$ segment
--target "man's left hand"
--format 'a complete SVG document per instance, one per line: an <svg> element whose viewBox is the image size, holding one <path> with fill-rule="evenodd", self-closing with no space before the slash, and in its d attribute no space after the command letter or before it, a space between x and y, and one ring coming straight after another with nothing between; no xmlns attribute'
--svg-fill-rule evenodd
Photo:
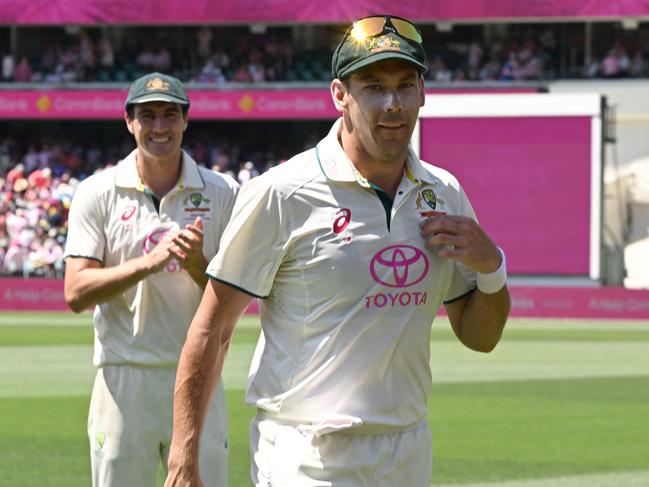
<svg viewBox="0 0 649 487"><path fill-rule="evenodd" d="M206 265L206 261L202 253L203 243L203 226L201 217L197 216L193 224L188 224L173 237L173 241L176 247L172 249L172 252L182 267L189 272L195 271L200 273L204 272Z"/></svg>
<svg viewBox="0 0 649 487"><path fill-rule="evenodd" d="M420 226L420 232L425 241L426 247L436 252L440 257L457 260L476 272L485 273L493 272L500 266L501 256L495 244L476 221L468 217L453 215L441 214L427 218Z"/></svg>

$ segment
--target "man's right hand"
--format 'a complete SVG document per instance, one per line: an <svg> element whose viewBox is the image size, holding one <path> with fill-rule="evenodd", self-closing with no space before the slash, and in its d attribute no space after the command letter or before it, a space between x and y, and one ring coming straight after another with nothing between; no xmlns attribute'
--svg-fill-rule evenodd
<svg viewBox="0 0 649 487"><path fill-rule="evenodd" d="M198 466L191 468L185 468L180 464L174 460L173 456L170 456L169 461L169 471L165 482L164 487L205 487L199 475Z"/></svg>
<svg viewBox="0 0 649 487"><path fill-rule="evenodd" d="M148 264L149 273L155 273L161 271L174 256L173 251L177 249L177 246L173 240L177 232L173 231L174 232L169 231L151 251L145 256L147 260Z"/></svg>

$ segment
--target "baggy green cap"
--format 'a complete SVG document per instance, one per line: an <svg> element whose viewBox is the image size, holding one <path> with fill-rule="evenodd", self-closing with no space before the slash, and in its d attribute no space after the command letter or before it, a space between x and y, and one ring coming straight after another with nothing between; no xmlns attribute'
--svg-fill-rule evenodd
<svg viewBox="0 0 649 487"><path fill-rule="evenodd" d="M127 110L131 105L142 103L157 101L169 102L189 106L190 103L182 83L176 78L162 73L155 72L143 76L134 81L130 87L125 104Z"/></svg>
<svg viewBox="0 0 649 487"><path fill-rule="evenodd" d="M388 59L400 59L414 64L421 73L427 71L426 54L422 44L406 38L398 34L395 30L390 28L388 24L380 35L370 36L361 39L357 39L350 35L351 27L338 45L332 57L332 77L341 79L360 69L376 62ZM383 16L388 18L391 16Z"/></svg>

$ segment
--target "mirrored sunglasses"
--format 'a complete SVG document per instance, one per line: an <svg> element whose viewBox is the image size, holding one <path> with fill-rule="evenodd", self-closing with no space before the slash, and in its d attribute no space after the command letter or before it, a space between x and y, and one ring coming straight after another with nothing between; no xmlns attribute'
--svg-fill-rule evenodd
<svg viewBox="0 0 649 487"><path fill-rule="evenodd" d="M350 36L359 40L368 37L376 36L385 32L388 27L401 36L405 38L420 44L422 43L422 37L417 27L407 20L398 17L388 16L373 16L360 19L354 22L351 29Z"/></svg>

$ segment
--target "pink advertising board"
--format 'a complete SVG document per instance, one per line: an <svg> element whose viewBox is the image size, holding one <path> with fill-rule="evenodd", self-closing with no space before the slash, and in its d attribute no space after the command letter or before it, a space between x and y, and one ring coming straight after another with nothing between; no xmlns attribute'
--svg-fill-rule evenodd
<svg viewBox="0 0 649 487"><path fill-rule="evenodd" d="M332 119L339 116L332 103L328 88L304 89L258 90L241 90L191 89L187 91L191 101L190 115L192 119L213 120L227 120ZM0 93L0 119L48 119L52 120L77 119L115 120L123 116L127 89L98 90L80 89L58 90L41 89L27 90L2 89ZM538 91L532 87L500 87L496 88L442 90L430 90L431 93L482 93L487 92L510 93L522 93Z"/></svg>
<svg viewBox="0 0 649 487"><path fill-rule="evenodd" d="M463 118L427 119L422 122L422 140L421 151L423 159L440 165L454 174L460 181L472 203L480 221L495 241L507 250L509 272L516 274L588 275L589 271L590 205L590 117L532 117L526 118Z"/></svg>
<svg viewBox="0 0 649 487"><path fill-rule="evenodd" d="M0 0L0 22L6 24L104 24L109 23L132 24L198 24L219 23L276 22L280 23L299 22L343 23L362 16L384 12L389 12L415 20L432 22L437 21L457 20L545 18L614 18L634 16L649 16L649 0L621 0L617 1L597 0L588 1L570 0L472 0L454 1L430 0L423 2L419 0L403 0L397 3L387 0L370 0L351 1L333 0L194 0L190 2L179 0L168 0L163 4L154 0L60 0L56 1L38 0Z"/></svg>
<svg viewBox="0 0 649 487"><path fill-rule="evenodd" d="M44 279L0 278L0 311L70 311L64 297L64 281L61 279ZM253 300L246 311L247 314L259 314L259 309L257 300Z"/></svg>
<svg viewBox="0 0 649 487"><path fill-rule="evenodd" d="M328 90L282 90L238 91L191 90L187 90L191 101L190 116L194 119L322 119L335 118L337 113L334 108ZM117 119L123 116L127 90L0 90L0 118L9 119Z"/></svg>
<svg viewBox="0 0 649 487"><path fill-rule="evenodd" d="M429 97L422 113L418 143L422 159L448 170L457 177L472 203L481 224L491 236L507 253L509 274L543 276L587 276L596 280L599 276L601 153L601 101L597 95L585 95L591 104L583 110L584 96L569 97L549 94L487 96Z"/></svg>
<svg viewBox="0 0 649 487"><path fill-rule="evenodd" d="M512 301L512 316L528 317L600 318L649 320L649 291L639 291L620 288L552 287L510 286ZM68 311L63 294L63 281L51 279L0 278L0 311ZM258 300L253 300L246 311L247 314L259 314Z"/></svg>

